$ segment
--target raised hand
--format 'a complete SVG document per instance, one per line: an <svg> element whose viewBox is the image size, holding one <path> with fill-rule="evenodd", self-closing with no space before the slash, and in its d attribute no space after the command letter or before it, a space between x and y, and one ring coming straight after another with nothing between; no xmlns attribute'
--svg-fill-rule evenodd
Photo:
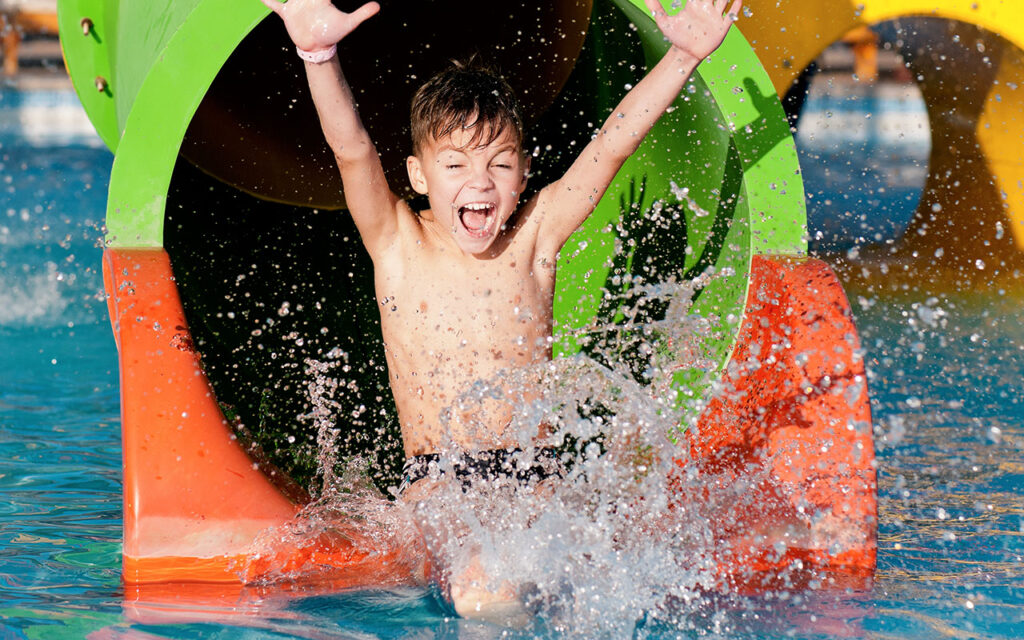
<svg viewBox="0 0 1024 640"><path fill-rule="evenodd" d="M344 38L364 21L377 13L380 7L377 2L368 2L352 13L345 13L334 7L330 0L289 0L284 3L277 0L260 0L269 8L281 17L294 44L300 49L308 51L315 51L329 48Z"/></svg>
<svg viewBox="0 0 1024 640"><path fill-rule="evenodd" d="M685 5L682 10L672 17L667 14L658 0L645 0L647 7L652 13L657 25L667 40L678 49L700 60L704 59L720 45L733 22L738 18L742 5L742 0L734 0L726 14L725 9L728 0L685 0Z"/></svg>

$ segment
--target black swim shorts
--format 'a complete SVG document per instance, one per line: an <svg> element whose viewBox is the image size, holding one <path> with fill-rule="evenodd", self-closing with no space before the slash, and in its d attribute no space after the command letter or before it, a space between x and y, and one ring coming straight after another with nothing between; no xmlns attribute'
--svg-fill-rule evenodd
<svg viewBox="0 0 1024 640"><path fill-rule="evenodd" d="M462 485L463 491L468 490L473 484L481 481L508 480L515 480L516 485L527 486L551 477L564 477L565 468L557 452L551 448L537 448L534 456L529 457L520 448L487 450L461 454L452 461L451 470ZM431 464L438 465L441 454L431 453L414 456L408 459L403 468L402 481L398 491L400 496L411 485L431 474Z"/></svg>

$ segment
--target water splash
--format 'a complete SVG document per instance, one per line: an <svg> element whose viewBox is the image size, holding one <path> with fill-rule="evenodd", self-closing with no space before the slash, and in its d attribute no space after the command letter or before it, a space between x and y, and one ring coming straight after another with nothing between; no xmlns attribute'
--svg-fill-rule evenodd
<svg viewBox="0 0 1024 640"><path fill-rule="evenodd" d="M520 439L519 463L529 467L544 447L554 447L564 468L562 479L523 484L499 478L449 479L464 452L446 442L431 475L437 486L415 503L389 500L372 485L370 464L365 459L337 460L338 404L333 398L345 384L346 353L333 350L323 361L307 360L307 392L312 410L306 415L318 429L320 483L313 502L287 527L266 532L257 543L257 564L283 549L309 549L308 557L335 544L356 548L378 559L394 559L407 580L431 580L443 592L468 574L489 590L513 590L534 615L533 626L568 637L623 637L646 625L668 624L678 629L706 624L707 595L722 584L722 563L736 560L737 540L773 539L779 554L784 552L790 532L770 518L771 504L757 493L765 470L753 470L745 477L717 474L689 463L679 424L693 410L692 401L676 391L675 377L682 371L709 377L715 369L713 355L703 349L718 322L691 314L692 298L714 276L708 273L690 282L647 283L634 276L618 293L618 314L588 326L580 337L587 352L542 364L474 385L458 402L467 406L500 395L513 400L520 409L510 428ZM329 576L336 567L313 563L285 565L260 575L260 581L315 581ZM762 531L743 530L752 517L768 523ZM534 440L538 425L548 426L542 443ZM393 572L378 577L381 585L400 578Z"/></svg>
<svg viewBox="0 0 1024 640"><path fill-rule="evenodd" d="M339 485L337 474L338 457L336 444L341 431L337 424L336 416L344 407L335 399L339 387L344 383L329 373L340 366L347 368L348 355L339 349L334 349L327 353L323 361L310 358L306 359L307 394L312 410L299 418L311 421L317 433L317 449L318 453L317 476L320 480L319 492L314 486L314 498L321 497L326 503L334 500L339 493L345 493L348 487L343 483Z"/></svg>
<svg viewBox="0 0 1024 640"><path fill-rule="evenodd" d="M339 460L337 445L342 432L338 416L345 407L337 398L348 383L334 372L349 372L348 353L334 348L321 360L306 358L306 392L311 410L299 419L311 421L317 432L317 473L309 502L288 524L262 532L253 545L248 562L236 568L246 581L264 584L284 582L303 583L332 582L361 560L364 583L381 586L404 582L405 577L422 574L422 546L411 521L403 509L397 508L374 486L372 464L360 456Z"/></svg>
<svg viewBox="0 0 1024 640"><path fill-rule="evenodd" d="M14 273L0 274L0 326L11 326L34 325L42 323L56 324L63 320L69 301L65 292L73 282L74 274L67 275L61 272L54 262L46 262L42 271L19 274Z"/></svg>

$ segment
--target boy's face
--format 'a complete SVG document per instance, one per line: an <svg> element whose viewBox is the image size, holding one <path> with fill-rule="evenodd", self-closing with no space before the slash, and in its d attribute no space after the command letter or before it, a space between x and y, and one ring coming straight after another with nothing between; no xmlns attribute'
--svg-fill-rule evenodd
<svg viewBox="0 0 1024 640"><path fill-rule="evenodd" d="M505 130L492 142L484 146L470 146L474 131L459 129L443 139L428 139L421 147L419 154L408 158L407 167L412 185L418 193L428 195L434 220L450 233L457 246L466 254L481 254L490 247L517 206L519 197L525 187L530 160L523 157L520 146L511 132Z"/></svg>

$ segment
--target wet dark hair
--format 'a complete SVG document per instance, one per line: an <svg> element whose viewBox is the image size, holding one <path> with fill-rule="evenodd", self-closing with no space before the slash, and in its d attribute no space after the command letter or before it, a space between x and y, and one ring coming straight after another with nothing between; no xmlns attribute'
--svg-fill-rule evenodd
<svg viewBox="0 0 1024 640"><path fill-rule="evenodd" d="M414 154L418 153L427 139L442 139L457 129L473 129L470 145L487 145L494 141L506 130L512 133L518 146L522 147L524 132L521 108L509 84L493 69L485 65L474 56L465 61L452 61L451 65L437 74L421 86L412 99L411 112L411 129Z"/></svg>

